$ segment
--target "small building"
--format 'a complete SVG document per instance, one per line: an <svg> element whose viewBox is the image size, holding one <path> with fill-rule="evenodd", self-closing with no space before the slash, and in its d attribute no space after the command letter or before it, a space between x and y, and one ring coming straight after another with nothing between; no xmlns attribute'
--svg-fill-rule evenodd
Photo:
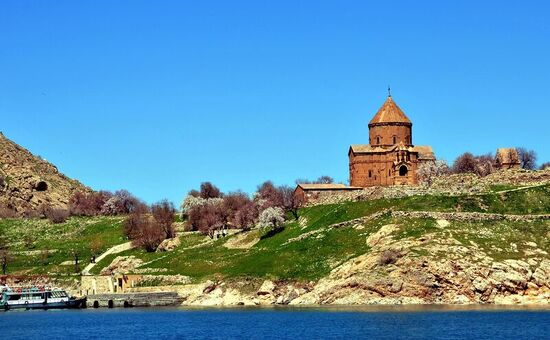
<svg viewBox="0 0 550 340"><path fill-rule="evenodd" d="M421 163L436 161L431 146L414 146L412 140L412 123L401 109L397 106L390 95L368 124L369 130L369 144L357 145L351 145L348 152L349 162L350 184L356 187L403 185L413 185L418 183L416 172Z"/></svg>
<svg viewBox="0 0 550 340"><path fill-rule="evenodd" d="M323 197L329 196L346 192L358 190L362 190L362 187L355 187L347 186L343 184L298 184L294 192L295 197L297 197L300 201L305 203L316 200Z"/></svg>
<svg viewBox="0 0 550 340"><path fill-rule="evenodd" d="M516 148L498 148L496 154L495 160L497 168L502 169L521 169L521 164L519 160L519 156Z"/></svg>
<svg viewBox="0 0 550 340"><path fill-rule="evenodd" d="M115 274L111 275L85 275L81 276L81 295L90 295L110 293L124 293L129 288L133 288L138 282L142 280L143 276L134 274Z"/></svg>

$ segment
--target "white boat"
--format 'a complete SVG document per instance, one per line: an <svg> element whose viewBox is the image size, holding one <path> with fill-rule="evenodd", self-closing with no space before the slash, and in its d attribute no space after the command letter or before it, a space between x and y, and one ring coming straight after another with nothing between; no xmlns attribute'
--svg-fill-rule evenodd
<svg viewBox="0 0 550 340"><path fill-rule="evenodd" d="M80 298L70 297L64 290L57 288L50 288L45 286L11 287L7 286L0 286L0 307L5 310L22 308L27 309L40 309L63 308L80 308L86 306L86 298Z"/></svg>

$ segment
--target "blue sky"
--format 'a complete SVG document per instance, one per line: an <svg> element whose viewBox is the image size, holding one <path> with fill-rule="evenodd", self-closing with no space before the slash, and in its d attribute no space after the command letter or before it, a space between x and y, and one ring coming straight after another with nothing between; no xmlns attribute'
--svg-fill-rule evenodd
<svg viewBox="0 0 550 340"><path fill-rule="evenodd" d="M57 165L62 172L96 189L127 189L149 202L167 198L178 203L188 190L198 187L201 181L212 181L225 191L241 189L251 193L259 183L269 178L278 184L292 184L296 178L315 178L326 173L339 181L348 181L347 151L350 144L368 143L368 122L385 99L387 86L391 84L393 97L413 122L415 145L432 145L438 157L451 161L464 150L479 153L493 152L497 147L523 146L537 150L539 161L550 161L550 3L546 1L125 1L1 1L0 8L0 129L7 137Z"/></svg>

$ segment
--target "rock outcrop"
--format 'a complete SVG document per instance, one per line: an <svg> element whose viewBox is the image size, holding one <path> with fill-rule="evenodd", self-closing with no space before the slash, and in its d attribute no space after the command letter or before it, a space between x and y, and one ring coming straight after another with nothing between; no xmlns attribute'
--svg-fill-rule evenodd
<svg viewBox="0 0 550 340"><path fill-rule="evenodd" d="M91 190L75 180L71 179L60 173L56 167L13 142L0 133L0 206L20 216L36 211L44 204L52 207L67 208L70 197L77 191L89 192Z"/></svg>
<svg viewBox="0 0 550 340"><path fill-rule="evenodd" d="M436 229L421 236L403 237L403 224L384 224L364 237L371 250L337 266L326 276L315 282L261 279L222 280L166 287L145 287L144 289L161 291L174 290L182 296L184 305L220 306L235 305L353 305L380 304L550 304L550 260L547 252L532 241L514 244L501 244L514 250L505 252L487 245L483 246L456 236L455 221L440 219L435 221ZM475 234L483 235L484 230L471 230ZM338 226L343 228L352 226Z"/></svg>

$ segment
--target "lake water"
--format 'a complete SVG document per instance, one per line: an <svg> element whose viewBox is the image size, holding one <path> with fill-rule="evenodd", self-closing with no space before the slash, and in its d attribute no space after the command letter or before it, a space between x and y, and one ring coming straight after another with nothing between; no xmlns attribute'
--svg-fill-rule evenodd
<svg viewBox="0 0 550 340"><path fill-rule="evenodd" d="M165 339L179 339L183 338L202 339L248 338L257 339L318 339L322 338L361 339L373 338L396 339L550 339L550 309L503 309L486 307L474 309L439 307L399 307L329 308L258 308L212 309L104 309L32 311L16 311L0 312L0 339L56 339L60 338L83 339L91 338L104 339L140 339L144 338Z"/></svg>

